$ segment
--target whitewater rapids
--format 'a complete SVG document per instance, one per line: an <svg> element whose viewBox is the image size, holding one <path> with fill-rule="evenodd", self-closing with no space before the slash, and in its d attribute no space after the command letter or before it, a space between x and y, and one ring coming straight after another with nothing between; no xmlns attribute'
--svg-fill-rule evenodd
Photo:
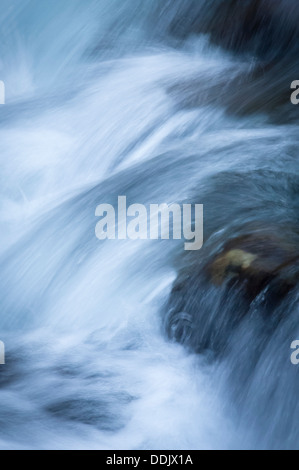
<svg viewBox="0 0 299 470"><path fill-rule="evenodd" d="M297 126L291 122L278 125L262 113L239 115L228 112L218 99L232 92L229 84L251 70L251 64L210 42L207 35L192 35L182 40L170 36L169 26L185 2L137 2L133 0L72 0L41 2L37 0L2 0L0 23L3 39L0 46L0 78L6 84L6 104L0 108L0 182L0 267L1 294L0 338L6 345L6 366L0 366L0 448L5 449L216 449L298 447L298 407L296 399L299 372L288 362L289 346L299 330L296 320L298 292L289 300L290 322L283 331L257 347L265 352L251 367L249 380L229 380L239 351L247 351L243 359L247 361L254 349L245 326L234 339L232 356L225 361L211 361L208 354L198 354L168 338L163 328L163 308L167 303L183 252L183 241L99 241L95 236L95 208L102 203L115 203L118 196L126 195L130 203L205 203L207 196L226 190L205 217L206 228L217 237L233 230L239 220L265 219L272 222L283 215L279 209L286 199L294 221L299 202L296 190L291 198L289 188L297 187L298 159L295 155L299 143ZM260 189L256 212L248 210L244 202L252 193L251 181ZM243 196L239 200L230 178L234 174L243 175ZM271 402L262 425L258 418L260 409ZM238 389L242 409L237 407L230 388ZM279 207L272 218L271 205Z"/></svg>

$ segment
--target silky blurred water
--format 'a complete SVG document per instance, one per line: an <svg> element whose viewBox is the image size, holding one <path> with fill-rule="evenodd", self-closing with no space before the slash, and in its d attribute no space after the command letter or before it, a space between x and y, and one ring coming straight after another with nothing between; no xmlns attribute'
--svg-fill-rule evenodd
<svg viewBox="0 0 299 470"><path fill-rule="evenodd" d="M37 0L2 0L0 23L3 39L0 46L0 74L6 85L6 105L0 108L0 158L1 296L0 337L6 344L6 366L0 366L0 448L167 449L269 448L294 447L298 441L297 369L288 363L289 346L296 337L297 292L286 303L292 315L289 323L275 334L256 343L261 355L251 364L255 349L251 334L261 325L243 324L232 341L231 354L223 361L210 361L206 354L198 354L168 339L163 330L163 307L167 302L184 252L183 241L98 241L95 236L95 209L99 203L116 203L118 195L126 195L129 203L206 203L205 224L207 235L218 239L236 231L243 222L264 221L268 224L298 222L297 161L298 136L296 123L275 124L262 112L241 116L226 112L227 96L233 96L234 80L250 71L250 63L211 44L207 35L191 36L181 41L171 36L168 27L185 2L118 0L63 0L49 0L46 6ZM238 375L243 363L248 365L248 381ZM212 290L201 294L208 305L215 294ZM228 302L222 308L229 316L236 307ZM258 416L267 408L262 424ZM244 403L242 409L235 406L238 400Z"/></svg>

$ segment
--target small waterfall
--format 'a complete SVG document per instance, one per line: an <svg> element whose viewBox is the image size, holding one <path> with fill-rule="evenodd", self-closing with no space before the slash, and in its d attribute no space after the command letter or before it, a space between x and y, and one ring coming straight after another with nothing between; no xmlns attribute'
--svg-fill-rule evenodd
<svg viewBox="0 0 299 470"><path fill-rule="evenodd" d="M6 363L0 370L0 448L115 449L282 449L298 447L298 368L291 364L291 342L299 338L298 313L298 173L299 169L296 107L290 104L290 83L297 78L295 67L298 7L294 1L230 1L157 0L142 3L129 0L55 0L45 5L37 0L2 0L0 27L3 37L0 47L0 78L6 86L6 104L0 108L1 183L0 226L2 236L0 248L0 339L5 343ZM120 195L126 195L129 204L204 204L204 247L196 253L184 252L184 240L97 240L95 210L102 203L116 205ZM243 271L249 255L255 260L249 275Z"/></svg>

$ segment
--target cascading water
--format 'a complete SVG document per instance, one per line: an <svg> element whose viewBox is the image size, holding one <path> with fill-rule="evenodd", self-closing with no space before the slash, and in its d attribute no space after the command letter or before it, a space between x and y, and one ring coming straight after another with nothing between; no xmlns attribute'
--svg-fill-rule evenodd
<svg viewBox="0 0 299 470"><path fill-rule="evenodd" d="M233 279L218 286L209 275L213 261L226 245L239 237L259 236L268 247L274 245L277 234L295 252L298 245L298 139L295 108L280 97L273 101L273 90L287 91L296 71L291 58L296 48L282 62L267 51L278 50L274 40L265 50L256 46L252 58L234 31L235 45L215 33L221 30L221 0L208 3L199 1L73 0L42 2L35 0L2 0L0 26L3 37L0 47L0 78L6 84L6 105L0 107L1 183L0 225L1 229L0 266L1 293L0 338L6 345L6 366L0 366L0 448L189 449L298 448L298 368L290 364L290 343L299 337L296 261L282 278L287 292L273 300L277 279L269 279L250 299ZM191 203L205 204L205 244L199 253L184 253L183 241L99 241L95 236L95 209L99 203L116 203L118 195L126 195L129 203ZM270 65L276 71L275 79L269 84Z"/></svg>

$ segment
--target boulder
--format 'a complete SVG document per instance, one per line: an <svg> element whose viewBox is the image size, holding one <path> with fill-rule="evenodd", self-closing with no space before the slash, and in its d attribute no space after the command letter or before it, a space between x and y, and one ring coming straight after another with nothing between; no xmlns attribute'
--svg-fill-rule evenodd
<svg viewBox="0 0 299 470"><path fill-rule="evenodd" d="M289 244L272 234L251 234L230 240L222 250L212 261L207 267L207 271L214 285L219 286L227 282L245 285L247 293L252 297L256 297L266 286L271 284L276 293L282 296L289 292L298 282L299 258L295 245Z"/></svg>
<svg viewBox="0 0 299 470"><path fill-rule="evenodd" d="M289 52L298 37L298 30L299 6L297 0L214 0L208 1L197 0L193 2L186 2L184 8L179 10L178 16L173 19L170 28L172 35L185 39L189 34L209 34L212 41L225 48L241 53L250 53L259 59L270 60L279 55L282 57Z"/></svg>

